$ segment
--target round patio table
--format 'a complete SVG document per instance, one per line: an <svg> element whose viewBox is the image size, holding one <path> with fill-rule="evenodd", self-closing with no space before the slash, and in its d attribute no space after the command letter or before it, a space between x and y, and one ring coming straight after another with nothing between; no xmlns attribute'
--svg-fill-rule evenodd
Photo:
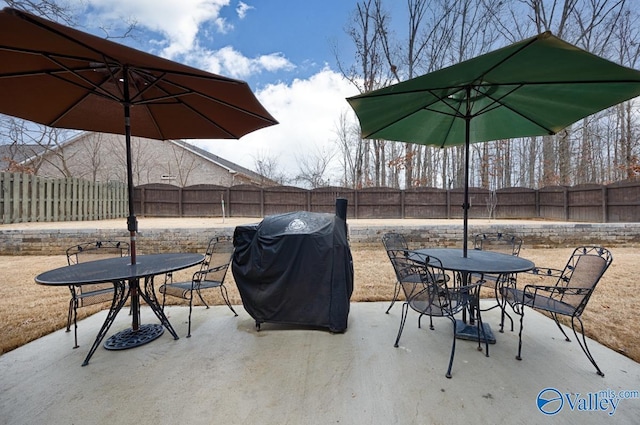
<svg viewBox="0 0 640 425"><path fill-rule="evenodd" d="M131 264L131 257L117 257L86 262L58 268L38 275L34 280L39 284L53 286L67 286L111 282L114 286L114 296L107 316L93 344L82 365L86 366L113 323L118 313L130 296L131 302L132 326L110 337L105 343L105 348L112 350L119 350L136 347L154 340L161 336L166 328L176 340L180 339L163 312L152 285L154 276L184 269L201 263L204 259L203 254L175 253L138 255L135 264ZM147 303L162 324L139 324L140 310L139 297ZM141 291L140 279L145 280Z"/></svg>
<svg viewBox="0 0 640 425"><path fill-rule="evenodd" d="M498 275L498 279L503 275L508 275L532 270L535 266L533 262L522 257L486 250L468 250L465 258L463 254L463 249L453 248L425 248L415 250L418 254L427 255L439 259L443 269L454 272L462 284L466 284L472 274L489 274ZM473 340L478 340L478 331L476 327L466 322L466 318L464 315L457 327L456 337L460 339ZM490 343L497 342L489 325L483 323L482 331ZM477 308L477 314L481 314Z"/></svg>

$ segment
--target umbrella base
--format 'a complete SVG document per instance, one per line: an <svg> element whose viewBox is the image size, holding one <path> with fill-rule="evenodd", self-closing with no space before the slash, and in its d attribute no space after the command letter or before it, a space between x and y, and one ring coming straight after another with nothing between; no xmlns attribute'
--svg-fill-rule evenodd
<svg viewBox="0 0 640 425"><path fill-rule="evenodd" d="M122 350L140 346L150 342L160 337L164 332L164 327L160 324L147 324L145 325L140 325L138 330L134 330L130 328L117 333L107 339L104 344L104 348L110 350Z"/></svg>
<svg viewBox="0 0 640 425"><path fill-rule="evenodd" d="M466 323L461 320L457 319L456 322L456 338L465 340L478 341L478 329L477 325L473 325ZM484 336L486 335L488 343L495 344L496 340L489 324L483 322L480 336L482 341L484 341Z"/></svg>

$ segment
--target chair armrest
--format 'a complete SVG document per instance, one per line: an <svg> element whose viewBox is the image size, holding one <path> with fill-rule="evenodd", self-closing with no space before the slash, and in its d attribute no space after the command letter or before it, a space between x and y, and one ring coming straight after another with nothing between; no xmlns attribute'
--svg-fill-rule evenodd
<svg viewBox="0 0 640 425"><path fill-rule="evenodd" d="M535 298L539 292L545 292L545 296L550 298L554 298L554 296L558 295L562 296L567 295L584 295L592 291L594 288L574 287L570 287L542 285L526 285L523 290L523 297L530 298Z"/></svg>
<svg viewBox="0 0 640 425"><path fill-rule="evenodd" d="M216 266L205 270L201 270L197 271L193 274L192 281L198 281L200 280L208 274L223 270L229 267L228 263L223 265Z"/></svg>
<svg viewBox="0 0 640 425"><path fill-rule="evenodd" d="M485 281L478 281L474 283L470 283L466 285L461 285L449 288L450 299L458 298L473 296L474 292L478 291L483 285Z"/></svg>
<svg viewBox="0 0 640 425"><path fill-rule="evenodd" d="M544 277L551 277L560 278L563 274L563 270L559 269L542 267L534 267L533 269L525 272L525 273L530 274L536 275Z"/></svg>

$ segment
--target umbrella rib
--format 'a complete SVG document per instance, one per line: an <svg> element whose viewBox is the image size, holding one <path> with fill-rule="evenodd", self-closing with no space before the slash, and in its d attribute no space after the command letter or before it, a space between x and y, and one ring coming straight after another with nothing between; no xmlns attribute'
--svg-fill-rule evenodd
<svg viewBox="0 0 640 425"><path fill-rule="evenodd" d="M392 121L387 123L376 129L369 132L365 135L363 133L363 138L370 138L374 134L422 110L427 110L432 112L455 117L464 118L464 115L459 113L459 110L454 107L447 102L441 96L436 94L434 91L439 89L424 89L420 90L415 90L402 93L400 94L409 94L425 92L430 94L434 97L433 101L423 105L416 109L404 115L398 117ZM452 111L452 113L448 113L444 111L434 110L436 109L430 109L431 106L440 101L444 102ZM397 92L395 93L373 95L369 97L382 97L387 95L398 94ZM448 132L450 131L452 124L451 125Z"/></svg>
<svg viewBox="0 0 640 425"><path fill-rule="evenodd" d="M91 66L87 67L72 68L64 64L55 58L92 62L90 59L72 56L52 55L39 51L29 50L25 52L43 57L64 70L55 69L45 70L41 70L30 72L23 72L9 73L0 75L0 79L6 78L25 77L47 75L86 90L89 88L63 75L68 73L81 80L98 91L91 92L111 100L120 101L117 97L106 91L99 85L84 77L79 73L85 71L91 71L95 69ZM8 51L24 53L16 49L0 46L0 50L8 50Z"/></svg>
<svg viewBox="0 0 640 425"><path fill-rule="evenodd" d="M551 129L537 121L525 115L518 110L513 108L507 104L503 103L502 100L524 86L524 84L519 84L511 90L499 97L495 99L491 94L485 93L484 95L493 101L493 104L487 106L479 111L473 116L475 117L491 111L500 107L508 109L522 118L545 130L550 136L556 133Z"/></svg>
<svg viewBox="0 0 640 425"><path fill-rule="evenodd" d="M167 94L164 96L157 96L153 98L149 98L140 100L132 100L131 103L135 105L140 105L158 103L164 100L175 99L193 111L199 112L181 99L180 98L192 95L199 96L228 108L238 111L259 119L276 124L277 121L240 107L215 97L194 90L170 80L166 77L171 73L166 73L161 77L157 77L153 84L160 90ZM161 82L183 91L180 93L171 93L167 90L158 84ZM244 82L230 80L229 83L244 85ZM146 87L144 91L139 92L134 98L140 97L143 93L151 87ZM215 124L212 120L207 120ZM203 79L209 79L203 76ZM199 113L199 115L204 116Z"/></svg>
<svg viewBox="0 0 640 425"><path fill-rule="evenodd" d="M199 93L187 88L174 83L166 79L167 72L163 72L161 76L156 76L151 73L143 72L136 68L128 68L124 71L129 74L129 81L136 81L136 76L139 73L144 81L143 75L154 80L128 100L129 105L147 105L160 104L166 100L174 99L180 104L202 118L202 119L226 134L228 137L238 138L238 136L226 128L222 126L185 102L181 98L188 95L199 95ZM164 96L158 96L151 98L143 98L144 94L153 88L154 87L167 94ZM162 135L163 133L157 124L157 120L152 111L148 108L145 109L158 133ZM183 91L180 93L170 93L160 85L161 82L178 88ZM248 113L248 111L243 110L216 99L209 99L243 112Z"/></svg>

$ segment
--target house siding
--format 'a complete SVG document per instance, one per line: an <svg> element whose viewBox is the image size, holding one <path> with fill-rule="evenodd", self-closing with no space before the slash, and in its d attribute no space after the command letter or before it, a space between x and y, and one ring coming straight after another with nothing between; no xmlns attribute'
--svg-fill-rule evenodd
<svg viewBox="0 0 640 425"><path fill-rule="evenodd" d="M239 184L263 184L260 180L235 169L222 166L198 153L173 142L132 137L133 186L155 183L164 183L182 187L200 184L212 184L228 187ZM59 178L68 176L103 182L110 181L126 181L125 136L99 133L86 133L64 144L57 151L45 154L36 174L45 177Z"/></svg>

